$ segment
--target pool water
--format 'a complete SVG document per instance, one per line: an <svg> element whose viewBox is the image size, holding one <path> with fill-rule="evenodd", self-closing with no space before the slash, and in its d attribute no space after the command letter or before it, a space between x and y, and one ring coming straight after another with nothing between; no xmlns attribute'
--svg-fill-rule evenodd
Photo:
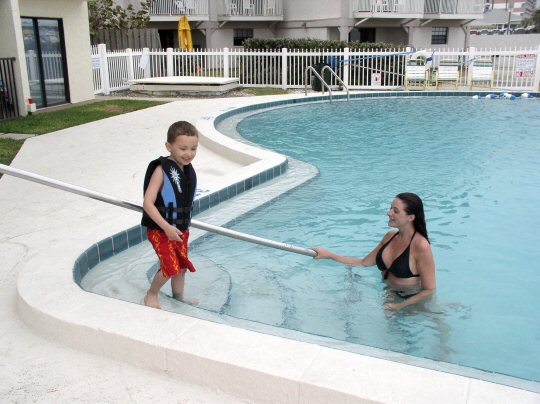
<svg viewBox="0 0 540 404"><path fill-rule="evenodd" d="M540 380L540 324L539 320L540 258L540 100L476 100L458 97L421 97L416 98L378 98L349 102L308 104L257 113L240 121L236 130L248 140L317 166L321 173L315 180L236 222L232 229L303 246L324 246L343 255L365 256L388 230L386 212L395 194L406 191L415 192L423 198L437 269L437 297L425 309L415 308L394 314L382 310L381 305L392 297L380 280L380 273L375 267L349 269L338 263L312 260L219 237L211 237L191 251L219 263L231 275L232 291L226 314L352 342L536 381Z"/></svg>
<svg viewBox="0 0 540 404"><path fill-rule="evenodd" d="M388 230L386 212L395 194L414 191L424 199L428 229L436 262L438 292L432 302L395 313L382 310L382 304L396 298L381 281L378 268L352 268L327 260L321 261L220 236L208 235L191 244L190 257L199 271L188 276L186 292L202 298L200 308L224 316L306 333L335 341L334 346L341 349L364 346L487 371L531 381L540 381L540 325L538 318L540 279L540 253L538 233L540 218L540 100L477 100L461 97L364 98L358 101L306 104L266 110L243 118L235 129L248 140L318 167L319 174L303 185L239 217L228 226L235 230L305 247L321 245L343 255L366 256ZM123 254L107 274L99 274L101 263L83 279L83 288L127 300L141 300L156 267L150 246L130 257L139 267L128 268ZM100 280L120 275L123 267L134 291L127 297L114 288L99 286ZM249 197L249 192L224 204L241 206ZM173 302L161 300L164 309L183 312ZM226 120L218 129L230 127ZM296 173L293 163L289 177Z"/></svg>

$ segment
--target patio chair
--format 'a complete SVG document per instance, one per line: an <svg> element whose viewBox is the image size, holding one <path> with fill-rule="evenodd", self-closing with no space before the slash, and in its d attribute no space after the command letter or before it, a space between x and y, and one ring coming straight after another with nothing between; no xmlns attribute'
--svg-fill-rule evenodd
<svg viewBox="0 0 540 404"><path fill-rule="evenodd" d="M238 11L237 0L229 0L228 5L228 15L237 15L238 13Z"/></svg>
<svg viewBox="0 0 540 404"><path fill-rule="evenodd" d="M403 12L407 10L406 1L407 0L394 0L393 5L393 11L396 12Z"/></svg>
<svg viewBox="0 0 540 404"><path fill-rule="evenodd" d="M266 3L265 10L265 14L268 15L275 15L276 11L276 0L267 0Z"/></svg>
<svg viewBox="0 0 540 404"><path fill-rule="evenodd" d="M255 0L244 0L242 1L243 15L254 15L255 11Z"/></svg>
<svg viewBox="0 0 540 404"><path fill-rule="evenodd" d="M470 86L470 90L476 82L480 86L485 86L489 88L493 88L494 76L493 62L488 59L478 59L473 61L472 68Z"/></svg>
<svg viewBox="0 0 540 404"><path fill-rule="evenodd" d="M436 76L436 89L444 83L453 84L455 89L459 88L458 87L459 81L459 62L454 60L441 60L437 69Z"/></svg>
<svg viewBox="0 0 540 404"><path fill-rule="evenodd" d="M424 58L412 58L407 61L405 69L405 89L407 90L411 84L421 85L423 89L426 89L428 82L428 67Z"/></svg>
<svg viewBox="0 0 540 404"><path fill-rule="evenodd" d="M375 12L383 12L390 11L389 4L389 0L374 0L372 4L372 11Z"/></svg>

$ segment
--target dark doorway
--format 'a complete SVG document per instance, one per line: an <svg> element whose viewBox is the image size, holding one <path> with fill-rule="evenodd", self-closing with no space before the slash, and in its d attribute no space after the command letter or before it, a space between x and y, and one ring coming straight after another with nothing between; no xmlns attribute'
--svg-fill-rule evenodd
<svg viewBox="0 0 540 404"><path fill-rule="evenodd" d="M375 35L376 29L374 28L354 28L349 34L349 41L371 42L375 42Z"/></svg>
<svg viewBox="0 0 540 404"><path fill-rule="evenodd" d="M21 19L30 93L33 101L38 108L67 103L70 99L67 72L63 26L61 19L36 18L21 17Z"/></svg>

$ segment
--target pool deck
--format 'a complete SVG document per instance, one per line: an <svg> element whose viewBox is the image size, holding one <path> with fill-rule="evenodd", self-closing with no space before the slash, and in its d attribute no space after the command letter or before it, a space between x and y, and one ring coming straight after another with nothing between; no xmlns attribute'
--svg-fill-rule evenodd
<svg viewBox="0 0 540 404"><path fill-rule="evenodd" d="M500 403L540 403L540 394L486 381L352 353L228 326L83 292L72 280L72 269L75 261L90 245L139 223L138 213L4 175L0 180L0 343L1 350L0 393L3 402L74 402L289 403ZM183 99L159 106L27 139L11 166L142 204L141 186L147 163L157 156L165 154L164 135L170 123L182 119L197 124L203 133L222 145L202 141L195 164L201 188L217 190L265 168L264 164L249 164L240 155L252 153L271 165L281 157L271 153L254 151L247 146L219 140L208 126L209 117L236 107L298 96L299 95L239 98Z"/></svg>

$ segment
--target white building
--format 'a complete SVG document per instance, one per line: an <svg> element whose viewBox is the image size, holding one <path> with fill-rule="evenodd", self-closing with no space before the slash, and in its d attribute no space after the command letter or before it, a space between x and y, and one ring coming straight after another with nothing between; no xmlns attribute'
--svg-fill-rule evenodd
<svg viewBox="0 0 540 404"><path fill-rule="evenodd" d="M324 0L154 0L149 28L159 28L162 47L177 47L176 26L180 15L187 15L191 24L194 46L202 48L216 48L240 46L245 38L307 38L341 40L358 40L368 42L383 42L420 47L466 47L467 25L472 21L482 17L486 0L336 0L332 1ZM115 0L124 6L128 3L138 4L138 0Z"/></svg>
<svg viewBox="0 0 540 404"><path fill-rule="evenodd" d="M10 63L9 72L3 71L1 75L13 77L0 77L2 93L0 119L4 118L14 111L20 115L25 115L30 108L42 108L55 105L85 101L94 98L89 33L87 3L83 0L0 0L0 24L1 28L0 43L0 59Z"/></svg>

